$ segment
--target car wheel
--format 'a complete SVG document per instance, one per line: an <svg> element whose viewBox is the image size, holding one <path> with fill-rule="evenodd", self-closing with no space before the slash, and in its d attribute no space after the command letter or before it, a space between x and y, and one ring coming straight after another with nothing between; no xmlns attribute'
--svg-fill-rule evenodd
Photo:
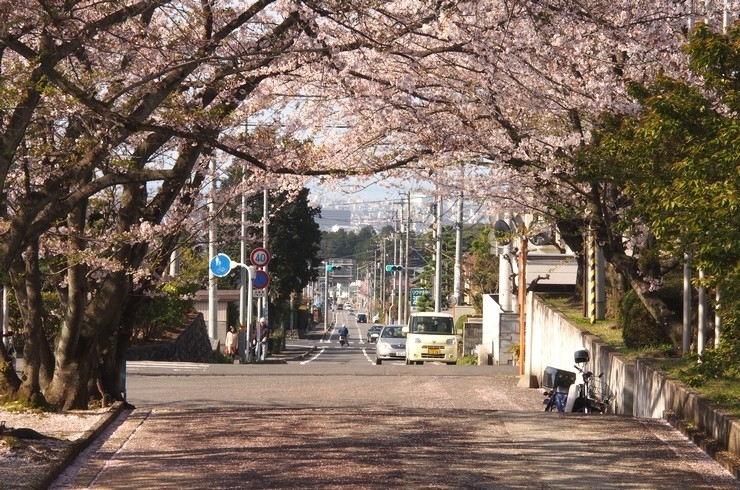
<svg viewBox="0 0 740 490"><path fill-rule="evenodd" d="M380 358L376 358L375 360L375 364L377 365L381 365L382 364L382 360Z"/></svg>

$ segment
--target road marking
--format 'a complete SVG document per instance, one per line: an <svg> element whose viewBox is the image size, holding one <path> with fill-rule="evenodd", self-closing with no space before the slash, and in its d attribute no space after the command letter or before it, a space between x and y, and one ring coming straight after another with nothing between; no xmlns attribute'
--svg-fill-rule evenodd
<svg viewBox="0 0 740 490"><path fill-rule="evenodd" d="M197 371L195 370L203 371L209 368L209 364L200 363L180 362L154 361L126 361L126 368L127 372L134 372L142 369L155 368L177 371Z"/></svg>
<svg viewBox="0 0 740 490"><path fill-rule="evenodd" d="M301 361L300 364L303 365L308 363L316 359L324 352L325 348L322 348L317 354L310 358L304 361Z"/></svg>
<svg viewBox="0 0 740 490"><path fill-rule="evenodd" d="M363 348L362 351L366 358L370 363L374 364L375 362L374 358L372 358L368 355L367 350L368 349Z"/></svg>

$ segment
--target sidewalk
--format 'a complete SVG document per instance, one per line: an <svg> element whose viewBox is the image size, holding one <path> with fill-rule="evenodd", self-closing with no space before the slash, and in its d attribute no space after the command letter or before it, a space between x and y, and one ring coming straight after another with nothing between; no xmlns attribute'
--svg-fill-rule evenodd
<svg viewBox="0 0 740 490"><path fill-rule="evenodd" d="M268 354L267 358L260 363L285 363L289 361L303 360L318 348L316 345L326 335L322 325L318 325L306 332L298 339L286 339L285 346L280 353L274 354Z"/></svg>

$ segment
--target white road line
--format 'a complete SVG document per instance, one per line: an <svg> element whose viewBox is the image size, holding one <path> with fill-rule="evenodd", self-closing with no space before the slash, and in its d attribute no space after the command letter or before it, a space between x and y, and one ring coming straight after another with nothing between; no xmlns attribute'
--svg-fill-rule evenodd
<svg viewBox="0 0 740 490"><path fill-rule="evenodd" d="M316 359L324 352L325 348L322 348L317 354L310 358L304 361L300 362L301 366L302 365L306 364Z"/></svg>
<svg viewBox="0 0 740 490"><path fill-rule="evenodd" d="M374 364L375 362L374 358L372 358L368 355L367 350L368 349L363 348L362 351L366 358L370 363Z"/></svg>
<svg viewBox="0 0 740 490"><path fill-rule="evenodd" d="M205 370L209 368L210 364L201 363L181 362L153 361L126 361L126 371L135 371L144 368L154 368L167 369L177 371L182 370L184 371Z"/></svg>

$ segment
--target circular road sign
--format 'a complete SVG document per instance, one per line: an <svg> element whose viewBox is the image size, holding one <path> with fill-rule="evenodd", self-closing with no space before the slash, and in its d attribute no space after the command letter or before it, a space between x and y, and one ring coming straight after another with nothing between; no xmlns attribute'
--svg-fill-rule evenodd
<svg viewBox="0 0 740 490"><path fill-rule="evenodd" d="M269 285L270 279L269 275L266 271L258 270L255 274L253 281L253 289L265 289Z"/></svg>
<svg viewBox="0 0 740 490"><path fill-rule="evenodd" d="M210 265L210 269L213 274L218 277L222 277L226 275L231 271L232 267L231 260L227 254L219 253L211 259Z"/></svg>
<svg viewBox="0 0 740 490"><path fill-rule="evenodd" d="M255 248L250 255L250 260L253 265L259 267L264 267L269 263L270 259L270 254L267 249L263 248Z"/></svg>

